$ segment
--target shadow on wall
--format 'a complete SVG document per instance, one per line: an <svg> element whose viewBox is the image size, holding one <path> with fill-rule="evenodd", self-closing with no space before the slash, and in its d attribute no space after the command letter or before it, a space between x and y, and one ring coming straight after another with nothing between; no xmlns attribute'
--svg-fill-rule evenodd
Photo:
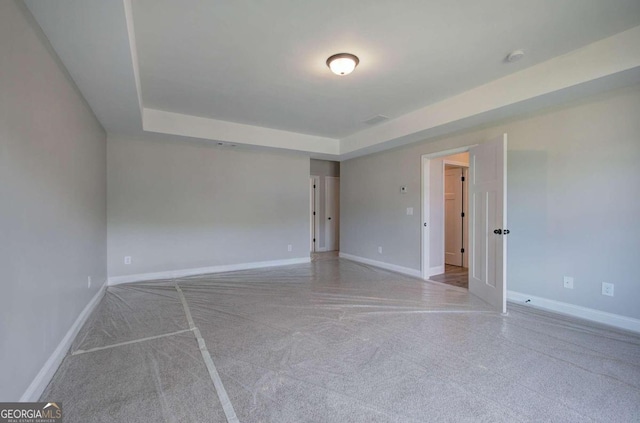
<svg viewBox="0 0 640 423"><path fill-rule="evenodd" d="M544 247L548 244L547 199L547 195L549 191L548 170L548 154L543 151L509 151L507 159L507 172L508 176L507 189L507 218L508 226L511 231L508 242L508 285L510 290L518 290L519 286L525 286L539 282L539 275L546 273L546 269L540 269L548 260L548 249ZM515 250L519 254L510 254Z"/></svg>

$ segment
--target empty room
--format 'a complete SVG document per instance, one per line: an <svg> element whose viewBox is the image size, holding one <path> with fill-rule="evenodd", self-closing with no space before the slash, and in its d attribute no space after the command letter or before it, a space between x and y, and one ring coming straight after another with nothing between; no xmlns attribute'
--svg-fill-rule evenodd
<svg viewBox="0 0 640 423"><path fill-rule="evenodd" d="M640 188L640 4L638 0L339 1L121 0L0 0L0 422L639 422L640 418Z"/></svg>

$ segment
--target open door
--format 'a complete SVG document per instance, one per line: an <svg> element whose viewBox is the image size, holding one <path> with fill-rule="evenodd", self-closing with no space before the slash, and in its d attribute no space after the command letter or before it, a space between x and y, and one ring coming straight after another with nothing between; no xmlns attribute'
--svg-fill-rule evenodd
<svg viewBox="0 0 640 423"><path fill-rule="evenodd" d="M506 225L506 163L507 133L499 137L470 149L469 207L470 239L471 244L469 262L469 291L490 304L501 313L506 313L506 236L509 232Z"/></svg>

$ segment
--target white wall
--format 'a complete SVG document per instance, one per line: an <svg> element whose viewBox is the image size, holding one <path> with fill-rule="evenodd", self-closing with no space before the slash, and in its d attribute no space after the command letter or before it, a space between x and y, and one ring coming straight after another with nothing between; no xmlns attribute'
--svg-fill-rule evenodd
<svg viewBox="0 0 640 423"><path fill-rule="evenodd" d="M340 177L340 162L332 161L310 159L310 175L319 177L319 185L317 188L319 191L319 202L317 205L316 210L319 216L319 227L317 233L318 249L323 251L326 247L325 243L326 233L326 192L325 194L326 188L325 181L327 176Z"/></svg>
<svg viewBox="0 0 640 423"><path fill-rule="evenodd" d="M1 1L0 6L0 280L0 401L17 401L21 396L60 342L78 316L106 279L106 136L33 20L21 2ZM93 286L88 289L87 276L92 276Z"/></svg>
<svg viewBox="0 0 640 423"><path fill-rule="evenodd" d="M511 231L508 243L508 289L532 295L640 319L640 285L636 266L640 245L640 194L640 171L640 86L593 99L586 103L555 110L533 117L391 151L342 162L341 169L342 252L420 270L420 212L408 217L404 210L410 206L420 210L420 177L421 155L479 143L505 132L509 135L508 158L508 226ZM601 282L615 282L615 297L601 296ZM562 279L564 275L575 277L575 290L563 289ZM398 187L407 184L409 194L400 194ZM384 246L384 255L376 252L377 245Z"/></svg>
<svg viewBox="0 0 640 423"><path fill-rule="evenodd" d="M308 158L290 153L260 152L173 139L120 137L108 135L108 276L113 277L227 265L309 257L309 180L310 166ZM132 256L132 264L124 265L124 256ZM288 243L293 246L292 252L287 251Z"/></svg>

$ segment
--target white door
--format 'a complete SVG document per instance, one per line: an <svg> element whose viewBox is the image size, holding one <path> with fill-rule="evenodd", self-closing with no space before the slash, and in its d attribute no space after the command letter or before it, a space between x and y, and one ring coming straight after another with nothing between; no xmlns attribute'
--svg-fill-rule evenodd
<svg viewBox="0 0 640 423"><path fill-rule="evenodd" d="M445 225L445 264L457 266L463 266L463 220L462 216L463 208L462 190L463 178L463 168L459 167L445 168L444 189Z"/></svg>
<svg viewBox="0 0 640 423"><path fill-rule="evenodd" d="M498 311L506 314L506 240L505 236L506 222L506 157L507 135L505 134L495 139L477 146L470 149L469 206L470 247L469 291L481 298L493 306Z"/></svg>
<svg viewBox="0 0 640 423"><path fill-rule="evenodd" d="M339 185L339 177L325 177L325 245L327 251L334 251L339 249L339 200L340 196Z"/></svg>

